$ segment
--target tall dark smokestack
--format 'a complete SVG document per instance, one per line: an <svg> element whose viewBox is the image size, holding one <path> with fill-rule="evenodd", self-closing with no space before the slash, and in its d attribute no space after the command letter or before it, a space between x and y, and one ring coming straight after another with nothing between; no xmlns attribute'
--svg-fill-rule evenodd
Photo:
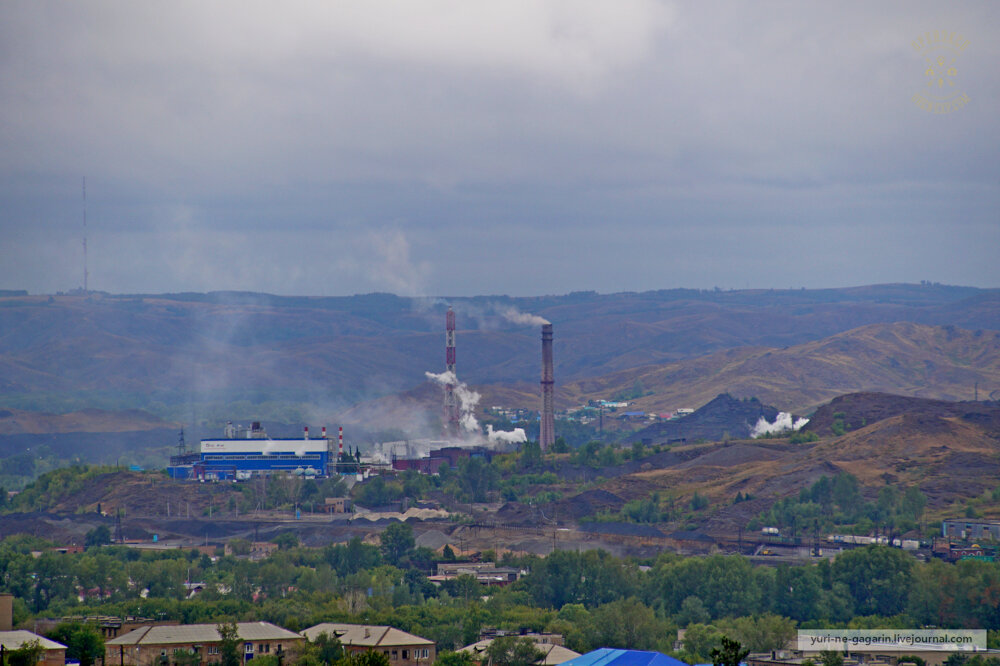
<svg viewBox="0 0 1000 666"><path fill-rule="evenodd" d="M549 449L554 443L555 438L554 431L554 383L553 360L553 328L551 324L547 323L542 325L542 374L541 379L542 405L539 444L543 451Z"/></svg>

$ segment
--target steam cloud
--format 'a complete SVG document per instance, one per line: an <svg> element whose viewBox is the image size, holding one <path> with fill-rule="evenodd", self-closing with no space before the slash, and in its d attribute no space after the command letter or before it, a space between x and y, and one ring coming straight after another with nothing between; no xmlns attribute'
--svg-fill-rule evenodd
<svg viewBox="0 0 1000 666"><path fill-rule="evenodd" d="M460 423L463 429L470 433L480 433L480 427L475 415L475 411L481 397L479 393L469 388L465 383L458 380L455 373L449 371L437 374L425 371L427 378L443 386L452 385L454 393L459 402L460 418Z"/></svg>
<svg viewBox="0 0 1000 666"><path fill-rule="evenodd" d="M770 424L765 417L761 416L756 424L752 429L750 435L754 438L769 434L775 434L790 431L797 431L810 421L806 418L799 418L793 422L793 417L790 413L784 412L779 412L774 422Z"/></svg>
<svg viewBox="0 0 1000 666"><path fill-rule="evenodd" d="M503 443L522 443L527 441L526 432L521 428L516 428L511 431L494 431L492 425L487 424L487 437L490 442Z"/></svg>
<svg viewBox="0 0 1000 666"><path fill-rule="evenodd" d="M500 311L501 316L513 323L536 326L541 326L551 323L544 318L530 313L524 313L513 307L509 307Z"/></svg>
<svg viewBox="0 0 1000 666"><path fill-rule="evenodd" d="M452 385L454 394L458 400L460 413L460 425L464 431L475 438L480 438L482 434L475 412L481 397L479 393L469 388L465 383L458 380L455 373L449 371L442 373L424 372L427 378L442 386ZM487 425L487 442L499 444L520 443L527 441L526 432L521 428L516 428L511 431L494 431L492 425Z"/></svg>

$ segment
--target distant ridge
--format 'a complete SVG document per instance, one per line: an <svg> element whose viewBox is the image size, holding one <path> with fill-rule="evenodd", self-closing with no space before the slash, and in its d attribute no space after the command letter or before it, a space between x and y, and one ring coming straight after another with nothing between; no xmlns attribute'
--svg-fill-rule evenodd
<svg viewBox="0 0 1000 666"><path fill-rule="evenodd" d="M673 290L611 294L588 292L521 298L502 295L433 300L374 293L347 297L303 297L217 291L208 294L0 296L0 406L59 412L91 407L114 409L165 407L215 402L310 404L331 411L421 385L425 371L442 369L444 310L450 302L458 313L458 366L461 379L480 386L534 387L538 380L538 331L505 322L496 310L509 306L546 317L555 323L556 376L564 406L586 395L629 389L638 378L655 395L638 405L661 411L700 405L724 391L740 398L754 396L781 409L805 409L851 390L883 390L950 398L967 398L977 377L985 389L996 390L992 350L982 349L987 365L955 363L921 346L922 329L900 330L897 341L859 338L859 332L833 342L830 338L868 326L953 326L988 338L1000 325L1000 290L925 284L810 290ZM868 380L854 363L855 351L834 344L869 348L877 359L895 353L901 368L878 368ZM934 365L918 367L903 362L913 352ZM827 343L810 354L801 345ZM919 339L908 348L904 340L913 334Z"/></svg>

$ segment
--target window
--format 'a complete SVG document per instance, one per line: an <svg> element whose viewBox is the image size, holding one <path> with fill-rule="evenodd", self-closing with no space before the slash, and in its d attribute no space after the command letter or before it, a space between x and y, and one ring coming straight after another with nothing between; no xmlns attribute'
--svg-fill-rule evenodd
<svg viewBox="0 0 1000 666"><path fill-rule="evenodd" d="M209 645L208 648L208 654L212 655L216 655L219 654L219 646L217 645Z"/></svg>
<svg viewBox="0 0 1000 666"><path fill-rule="evenodd" d="M408 660L409 658L409 650L407 649L403 649L402 652L402 659L404 660Z"/></svg>
<svg viewBox="0 0 1000 666"><path fill-rule="evenodd" d="M397 660L398 658L398 653L395 649L391 651L391 659L393 660Z"/></svg>
<svg viewBox="0 0 1000 666"><path fill-rule="evenodd" d="M429 658L429 649L425 648L422 651L422 658L426 659Z"/></svg>
<svg viewBox="0 0 1000 666"><path fill-rule="evenodd" d="M254 650L253 644L251 643L246 643L245 646L245 653L248 654L253 654Z"/></svg>

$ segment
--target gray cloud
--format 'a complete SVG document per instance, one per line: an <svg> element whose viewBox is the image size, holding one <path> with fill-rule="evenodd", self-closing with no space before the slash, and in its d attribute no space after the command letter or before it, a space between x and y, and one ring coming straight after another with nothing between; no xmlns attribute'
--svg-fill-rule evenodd
<svg viewBox="0 0 1000 666"><path fill-rule="evenodd" d="M324 295L384 290L408 294L534 293L671 287L816 286L924 279L989 286L1000 284L994 253L1000 243L997 127L1000 12L994 3L855 3L463 2L290 3L10 2L0 12L0 287L52 291L80 286L80 176L88 175L92 287L114 291L241 289ZM956 78L972 99L967 107L946 115L927 114L910 101L925 83L924 62L910 44L919 34L944 27L968 37Z"/></svg>

